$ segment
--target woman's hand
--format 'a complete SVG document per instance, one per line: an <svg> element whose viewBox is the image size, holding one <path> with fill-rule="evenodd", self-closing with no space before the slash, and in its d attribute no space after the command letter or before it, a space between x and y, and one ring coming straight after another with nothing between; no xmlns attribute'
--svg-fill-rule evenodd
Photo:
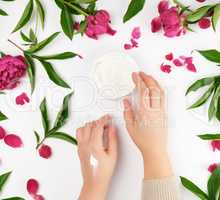
<svg viewBox="0 0 220 200"><path fill-rule="evenodd" d="M80 159L83 178L83 185L79 200L104 200L106 196L109 185L114 171L117 160L117 142L116 129L111 123L111 117L107 115L96 121L87 124L83 127L77 130L78 150L78 154ZM96 162L95 166L91 164L91 156ZM107 145L103 143L103 137L107 137Z"/></svg>
<svg viewBox="0 0 220 200"><path fill-rule="evenodd" d="M133 73L132 76L134 83L135 83L138 95L137 108L134 108L127 98L124 101L124 115L126 126L130 136L141 152L143 156L145 172L145 179L151 179L164 177L172 175L172 171L171 169L167 152L167 119L165 111L165 99L163 91L159 85L156 80L142 72L138 73Z"/></svg>

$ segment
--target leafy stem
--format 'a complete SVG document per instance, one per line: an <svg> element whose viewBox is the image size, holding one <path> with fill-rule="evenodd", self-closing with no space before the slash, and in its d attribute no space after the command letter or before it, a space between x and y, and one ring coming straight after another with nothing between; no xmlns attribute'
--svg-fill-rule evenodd
<svg viewBox="0 0 220 200"><path fill-rule="evenodd" d="M64 5L65 4L69 7L73 9L79 13L87 17L88 16L90 15L75 5L68 2L64 1Z"/></svg>

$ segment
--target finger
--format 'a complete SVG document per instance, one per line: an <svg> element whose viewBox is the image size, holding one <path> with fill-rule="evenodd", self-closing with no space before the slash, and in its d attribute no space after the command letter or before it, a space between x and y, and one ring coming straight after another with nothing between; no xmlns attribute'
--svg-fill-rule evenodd
<svg viewBox="0 0 220 200"><path fill-rule="evenodd" d="M112 118L108 115L106 115L104 116L98 120L94 122L94 128L92 130L91 143L92 141L93 147L100 149L103 149L104 151L103 142L103 137L105 125L106 127L109 123L111 119Z"/></svg>
<svg viewBox="0 0 220 200"><path fill-rule="evenodd" d="M81 127L76 130L76 135L77 141L79 144L82 143L83 139L83 127Z"/></svg>
<svg viewBox="0 0 220 200"><path fill-rule="evenodd" d="M108 153L113 156L116 157L117 157L118 148L118 144L117 131L115 126L111 125L108 128Z"/></svg>
<svg viewBox="0 0 220 200"><path fill-rule="evenodd" d="M164 98L163 91L160 86L158 82L153 78L151 76L147 75L143 72L139 72L140 76L146 85L149 89L150 101L150 106L153 108L159 109L163 103L164 100L162 99Z"/></svg>
<svg viewBox="0 0 220 200"><path fill-rule="evenodd" d="M92 122L89 122L88 124L87 122L84 128L83 141L87 143L88 142L89 142L91 136L92 126Z"/></svg>
<svg viewBox="0 0 220 200"><path fill-rule="evenodd" d="M139 109L147 108L146 109L150 106L150 104L149 91L141 77L140 77L138 73L133 73L132 76L134 82L136 86L138 94L138 103Z"/></svg>
<svg viewBox="0 0 220 200"><path fill-rule="evenodd" d="M135 118L131 103L130 103L128 99L124 99L123 101L124 107L124 118L126 126L127 129L129 133L132 132L133 132L133 127Z"/></svg>

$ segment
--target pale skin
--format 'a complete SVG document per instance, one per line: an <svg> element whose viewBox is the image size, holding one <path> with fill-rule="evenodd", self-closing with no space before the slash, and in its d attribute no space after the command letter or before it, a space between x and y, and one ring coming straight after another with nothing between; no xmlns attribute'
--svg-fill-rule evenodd
<svg viewBox="0 0 220 200"><path fill-rule="evenodd" d="M132 79L136 86L137 94L137 105L135 106L127 99L123 99L124 109L124 118L127 131L134 143L142 154L144 167L144 180L165 178L173 174L167 151L167 133L168 133L166 124L167 120L165 108L165 97L164 92L157 81L150 76L142 72L137 73L132 73ZM118 144L116 127L111 122L111 116L107 115L98 120L89 123L77 130L77 139L79 144L78 148L78 152L80 160L83 179L83 184L79 200L105 200L117 160L117 148ZM104 129L108 139L108 148L104 147L103 140ZM98 165L95 167L91 165L90 160L91 154L97 161Z"/></svg>

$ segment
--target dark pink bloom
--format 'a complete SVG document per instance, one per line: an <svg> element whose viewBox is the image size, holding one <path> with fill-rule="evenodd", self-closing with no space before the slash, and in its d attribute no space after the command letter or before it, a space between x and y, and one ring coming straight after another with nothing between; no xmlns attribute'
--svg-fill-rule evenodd
<svg viewBox="0 0 220 200"><path fill-rule="evenodd" d="M161 31L162 26L161 22L161 18L159 17L155 17L151 22L151 31L154 33L159 31L160 29Z"/></svg>
<svg viewBox="0 0 220 200"><path fill-rule="evenodd" d="M135 27L132 32L132 38L134 39L138 39L142 36L141 35L140 27Z"/></svg>
<svg viewBox="0 0 220 200"><path fill-rule="evenodd" d="M37 180L33 179L29 179L27 183L27 190L29 194L33 195L34 193L34 195L37 194L39 188L39 184Z"/></svg>
<svg viewBox="0 0 220 200"><path fill-rule="evenodd" d="M183 64L179 59L174 59L173 61L174 65L179 67L184 65Z"/></svg>
<svg viewBox="0 0 220 200"><path fill-rule="evenodd" d="M19 81L19 79L25 75L26 70L27 66L23 57L22 56L18 56L14 57L9 55L7 55L1 58L0 59L0 90L8 89L12 89L14 88L18 85Z"/></svg>
<svg viewBox="0 0 220 200"><path fill-rule="evenodd" d="M211 26L211 22L209 18L203 18L198 22L200 23L198 23L200 28L202 29L206 29L210 27Z"/></svg>
<svg viewBox="0 0 220 200"><path fill-rule="evenodd" d="M218 168L218 164L214 163L215 164L211 164L208 168L208 170L210 173L214 173L212 172L216 171L214 170Z"/></svg>
<svg viewBox="0 0 220 200"><path fill-rule="evenodd" d="M51 147L47 145L44 145L44 144L40 147L39 151L39 155L44 158L47 159L49 159L51 157L52 153Z"/></svg>
<svg viewBox="0 0 220 200"><path fill-rule="evenodd" d="M165 58L170 61L174 60L173 59L173 53L170 53L166 55Z"/></svg>
<svg viewBox="0 0 220 200"><path fill-rule="evenodd" d="M105 10L100 10L94 15L88 16L86 19L87 23L87 27L85 32L87 36L94 39L98 39L98 35L99 36L103 34L106 34L113 35L117 32L111 28L110 25L110 17L109 13Z"/></svg>
<svg viewBox="0 0 220 200"><path fill-rule="evenodd" d="M162 71L166 73L170 73L171 71L171 67L172 66L168 65L161 64L160 68L161 70Z"/></svg>
<svg viewBox="0 0 220 200"><path fill-rule="evenodd" d="M131 44L124 44L124 49L127 50L132 49L133 48Z"/></svg>
<svg viewBox="0 0 220 200"><path fill-rule="evenodd" d="M213 140L211 143L211 145L214 152L216 149L220 151L220 140Z"/></svg>
<svg viewBox="0 0 220 200"><path fill-rule="evenodd" d="M33 196L34 200L44 200L44 197L41 195L35 195Z"/></svg>
<svg viewBox="0 0 220 200"><path fill-rule="evenodd" d="M23 92L23 93L16 97L16 104L19 105L24 105L25 103L29 103L30 101L30 100L26 93Z"/></svg>
<svg viewBox="0 0 220 200"><path fill-rule="evenodd" d="M20 148L23 144L23 143L20 137L14 134L9 134L5 136L4 139L5 144L6 144L13 148Z"/></svg>
<svg viewBox="0 0 220 200"><path fill-rule="evenodd" d="M0 140L4 139L5 135L6 137L6 132L4 128L0 126Z"/></svg>
<svg viewBox="0 0 220 200"><path fill-rule="evenodd" d="M154 18L151 23L151 28L152 32L156 32L160 30L161 28L162 27L164 31L164 35L168 37L171 37L180 36L180 35L185 33L185 29L183 26L182 21L184 20L184 16L179 13L178 7L170 7L169 9L168 1L164 1L164 0L159 3L158 8L159 13L159 17Z"/></svg>

